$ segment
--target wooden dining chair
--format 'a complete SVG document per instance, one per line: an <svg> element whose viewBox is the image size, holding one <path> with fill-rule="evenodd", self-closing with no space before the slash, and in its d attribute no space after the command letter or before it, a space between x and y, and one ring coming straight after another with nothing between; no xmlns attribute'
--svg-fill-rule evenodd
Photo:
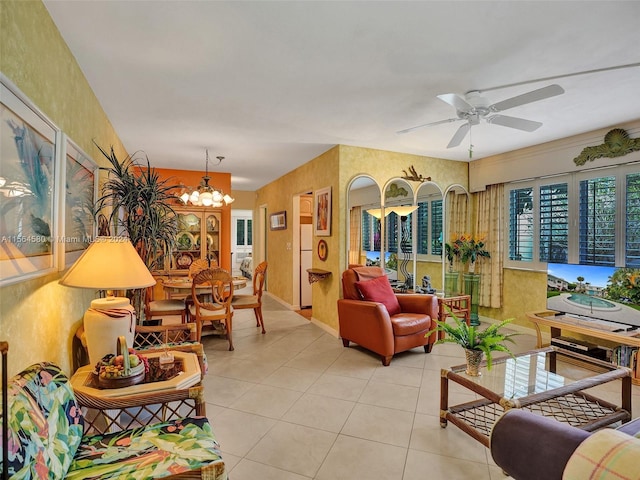
<svg viewBox="0 0 640 480"><path fill-rule="evenodd" d="M262 334L265 334L264 322L262 312L262 295L268 263L266 261L260 263L255 269L253 275L253 294L238 294L233 296L231 304L234 309L253 309L257 324L255 326L262 326Z"/></svg>
<svg viewBox="0 0 640 480"><path fill-rule="evenodd" d="M225 269L215 267L201 271L194 276L192 284L192 295L193 303L190 307L190 319L196 323L197 329L197 342L201 341L202 333L205 322L211 322L215 334L225 334L229 342L229 350L233 352L232 328L233 308L231 304L234 289L232 276ZM206 285L211 286L211 291L206 294L197 294L197 286ZM222 325L223 329L215 328Z"/></svg>
<svg viewBox="0 0 640 480"><path fill-rule="evenodd" d="M185 301L182 299L160 299L156 300L154 297L154 288L148 286L145 297L145 315L146 319L151 319L155 317L170 315L181 315L181 323L186 323L186 317L187 311Z"/></svg>
<svg viewBox="0 0 640 480"><path fill-rule="evenodd" d="M218 267L217 261L213 260L203 259L197 259L191 263L188 274L189 278L193 278L196 274L205 269Z"/></svg>

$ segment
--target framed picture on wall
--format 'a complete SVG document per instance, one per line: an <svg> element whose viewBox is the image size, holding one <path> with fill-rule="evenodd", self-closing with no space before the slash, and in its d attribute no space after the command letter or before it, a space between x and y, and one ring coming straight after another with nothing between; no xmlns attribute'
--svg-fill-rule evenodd
<svg viewBox="0 0 640 480"><path fill-rule="evenodd" d="M61 251L64 259L59 268L63 269L75 262L92 241L96 230L93 212L97 188L97 164L92 160L72 141L64 135L64 159L63 163L65 192L63 192L64 206L61 210Z"/></svg>
<svg viewBox="0 0 640 480"><path fill-rule="evenodd" d="M319 236L331 236L331 216L332 210L331 187L326 187L316 191L314 195L314 235Z"/></svg>
<svg viewBox="0 0 640 480"><path fill-rule="evenodd" d="M270 219L270 230L284 230L287 228L286 217L286 211L282 211L271 214Z"/></svg>
<svg viewBox="0 0 640 480"><path fill-rule="evenodd" d="M56 185L59 172L59 148L62 136L60 130L14 86L0 75L0 194L2 209L0 227L0 286L56 271L57 262L57 209L59 190Z"/></svg>

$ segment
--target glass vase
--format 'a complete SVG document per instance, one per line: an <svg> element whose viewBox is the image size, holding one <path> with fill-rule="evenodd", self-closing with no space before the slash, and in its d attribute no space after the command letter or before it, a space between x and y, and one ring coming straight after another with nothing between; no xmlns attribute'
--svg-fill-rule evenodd
<svg viewBox="0 0 640 480"><path fill-rule="evenodd" d="M458 282L459 284L459 272L445 272L445 286L444 291L445 297L449 297L458 295L459 293Z"/></svg>
<svg viewBox="0 0 640 480"><path fill-rule="evenodd" d="M464 293L471 296L470 325L475 326L480 325L478 313L479 299L479 291L480 275L468 273L463 275L464 287Z"/></svg>

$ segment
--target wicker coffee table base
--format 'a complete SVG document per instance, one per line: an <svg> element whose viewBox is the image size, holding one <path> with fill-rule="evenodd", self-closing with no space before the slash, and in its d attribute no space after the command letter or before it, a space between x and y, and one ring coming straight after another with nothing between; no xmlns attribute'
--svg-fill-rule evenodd
<svg viewBox="0 0 640 480"><path fill-rule="evenodd" d="M614 369L604 374L584 379L568 385L517 399L507 399L476 384L461 374L456 373L451 370L443 369L441 375L441 400L440 423L444 429L449 421L488 448L491 430L498 419L506 410L513 408L523 408L540 415L545 416L587 431L593 431L618 422L628 422L631 418L631 381L629 369ZM622 407L598 398L582 390L618 379L622 380ZM484 397L478 400L448 407L448 389L450 380L455 382ZM554 351L549 348L538 351Z"/></svg>

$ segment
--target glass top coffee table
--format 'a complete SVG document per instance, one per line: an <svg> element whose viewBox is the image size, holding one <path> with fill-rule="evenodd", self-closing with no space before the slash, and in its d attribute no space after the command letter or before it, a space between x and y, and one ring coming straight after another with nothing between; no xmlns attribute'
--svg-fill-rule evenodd
<svg viewBox="0 0 640 480"><path fill-rule="evenodd" d="M588 431L592 431L619 421L626 422L631 419L631 370L586 356L552 347L548 347L515 355L515 359L510 357L494 358L491 370L487 370L485 361L481 365L482 376L476 377L465 374L465 364L441 370L441 395L440 424L444 429L449 421L489 448L489 436L494 423L507 410L513 408L523 408ZM621 407L588 394L582 390L613 381L621 378ZM477 400L449 407L448 401L450 380L483 397ZM557 373L557 357L559 353L574 360L579 360L584 366L571 365L571 371L579 373L581 378L571 378ZM593 367L605 372L599 374Z"/></svg>

